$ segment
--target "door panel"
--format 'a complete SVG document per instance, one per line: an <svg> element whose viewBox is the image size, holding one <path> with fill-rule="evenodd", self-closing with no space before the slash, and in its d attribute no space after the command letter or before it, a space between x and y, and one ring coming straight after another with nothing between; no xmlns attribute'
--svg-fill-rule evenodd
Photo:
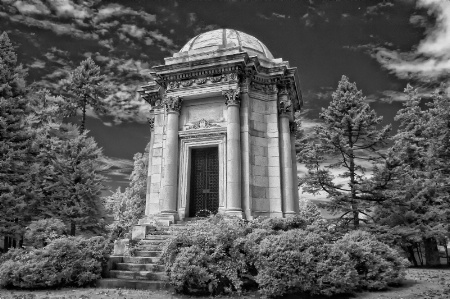
<svg viewBox="0 0 450 299"><path fill-rule="evenodd" d="M211 214L215 214L218 212L219 202L219 176L218 153L218 147L210 147L212 148L193 149L191 155L191 170L190 217L203 217Z"/></svg>

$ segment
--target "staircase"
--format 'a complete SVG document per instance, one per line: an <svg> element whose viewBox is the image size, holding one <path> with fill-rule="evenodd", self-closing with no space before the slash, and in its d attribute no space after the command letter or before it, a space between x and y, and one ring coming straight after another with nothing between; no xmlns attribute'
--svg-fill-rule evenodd
<svg viewBox="0 0 450 299"><path fill-rule="evenodd" d="M104 269L102 276L103 278L97 281L97 287L106 288L120 288L139 289L152 290L171 289L167 276L164 270L164 265L159 264L160 257L162 253L162 249L166 241L173 236L172 232L185 227L186 223L179 223L166 226L147 226L147 233L144 239L141 240L135 250L133 256L123 255L114 255L109 258L108 269Z"/></svg>

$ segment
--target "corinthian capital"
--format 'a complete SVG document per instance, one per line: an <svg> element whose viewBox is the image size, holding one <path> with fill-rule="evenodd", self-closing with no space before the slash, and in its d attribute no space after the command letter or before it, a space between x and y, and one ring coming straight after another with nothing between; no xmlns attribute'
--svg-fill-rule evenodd
<svg viewBox="0 0 450 299"><path fill-rule="evenodd" d="M240 106L239 92L240 94L240 88L236 88L238 89L234 89L224 90L222 91L222 95L224 95L226 99L226 102L225 102L227 106L234 105Z"/></svg>
<svg viewBox="0 0 450 299"><path fill-rule="evenodd" d="M179 113L181 109L182 98L180 97L169 97L165 96L162 103L167 112L175 112Z"/></svg>

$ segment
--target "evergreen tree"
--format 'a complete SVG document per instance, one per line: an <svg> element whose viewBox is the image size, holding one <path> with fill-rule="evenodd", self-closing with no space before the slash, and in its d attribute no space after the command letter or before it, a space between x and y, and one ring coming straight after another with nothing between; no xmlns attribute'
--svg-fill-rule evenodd
<svg viewBox="0 0 450 299"><path fill-rule="evenodd" d="M71 73L69 78L65 83L64 88L68 95L69 104L66 107L67 115L72 116L76 114L77 109L81 109L82 115L80 130L82 133L85 129L86 115L86 110L88 105L98 112L105 112L105 103L103 103L101 98L106 94L105 76L100 74L100 69L91 58L87 58L86 60L82 61L78 67Z"/></svg>
<svg viewBox="0 0 450 299"><path fill-rule="evenodd" d="M36 113L34 128L36 133L35 146L39 148L37 159L39 161L31 171L36 190L36 194L39 198L39 205L36 209L42 218L48 218L53 217L61 219L70 224L71 229L70 234L75 235L76 225L82 231L98 232L103 229L102 217L104 213L103 203L100 197L100 193L103 188L102 182L104 178L103 173L107 168L103 160L102 150L98 147L93 138L87 136L87 132L80 133L78 127L70 124L64 124L61 120L61 109L60 105L64 100L60 97L52 97L47 90L38 93L34 102Z"/></svg>
<svg viewBox="0 0 450 299"><path fill-rule="evenodd" d="M408 99L401 110L397 113L396 120L400 122L399 130L393 139L394 143L389 150L386 166L377 172L373 179L380 181L387 176L392 178L383 193L385 197L389 199L377 208L375 216L378 223L388 225L395 231L409 229L415 233L409 235L409 239L417 242L422 239L425 249L426 264L430 266L441 265L437 246L438 240L444 240L449 233L450 225L450 202L449 198L450 180L450 98L442 92L437 92L432 95L427 104L424 104L414 88L408 85L405 91L408 95ZM407 251L411 253L415 243L409 242Z"/></svg>
<svg viewBox="0 0 450 299"><path fill-rule="evenodd" d="M27 224L32 219L33 208L36 204L33 197L33 187L29 179L29 167L33 163L32 146L33 133L28 129L30 108L27 100L24 96L27 92L25 85L25 72L20 65L17 65L17 56L7 34L0 34L0 235L20 235Z"/></svg>
<svg viewBox="0 0 450 299"><path fill-rule="evenodd" d="M136 153L134 157L134 168L130 176L130 185L122 193L119 187L114 193L105 200L110 203L110 208L114 216L115 221L111 228L114 234L120 237L127 233L131 232L132 227L137 224L139 219L143 217L145 212L146 198L147 169L148 163L148 153L140 154L142 153Z"/></svg>
<svg viewBox="0 0 450 299"><path fill-rule="evenodd" d="M324 124L315 127L313 133L305 137L303 148L299 154L300 162L304 162L309 171L301 181L303 191L315 194L321 191L326 192L329 201L323 206L333 213L342 213L342 217L349 215L355 229L359 227L362 214L370 217L368 211L373 202L384 200L379 190L383 186L371 184L366 175L367 165L375 165L383 161L382 150L386 143L390 129L390 125L379 128L382 118L377 116L375 111L371 109L361 91L357 89L356 84L349 82L347 77L343 76L338 85L337 89L333 94L329 107L321 110L320 117ZM334 168L341 174L335 175L330 172ZM347 181L345 183L336 182L337 178Z"/></svg>

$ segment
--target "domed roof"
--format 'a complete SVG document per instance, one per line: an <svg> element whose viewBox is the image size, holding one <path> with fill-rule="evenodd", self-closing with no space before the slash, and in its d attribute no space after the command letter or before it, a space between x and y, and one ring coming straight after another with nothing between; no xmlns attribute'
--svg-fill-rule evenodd
<svg viewBox="0 0 450 299"><path fill-rule="evenodd" d="M218 29L200 34L190 40L179 52L202 52L235 47L240 47L244 51L248 52L251 55L256 55L268 59L274 59L274 57L263 43L256 38L248 34L232 29Z"/></svg>

